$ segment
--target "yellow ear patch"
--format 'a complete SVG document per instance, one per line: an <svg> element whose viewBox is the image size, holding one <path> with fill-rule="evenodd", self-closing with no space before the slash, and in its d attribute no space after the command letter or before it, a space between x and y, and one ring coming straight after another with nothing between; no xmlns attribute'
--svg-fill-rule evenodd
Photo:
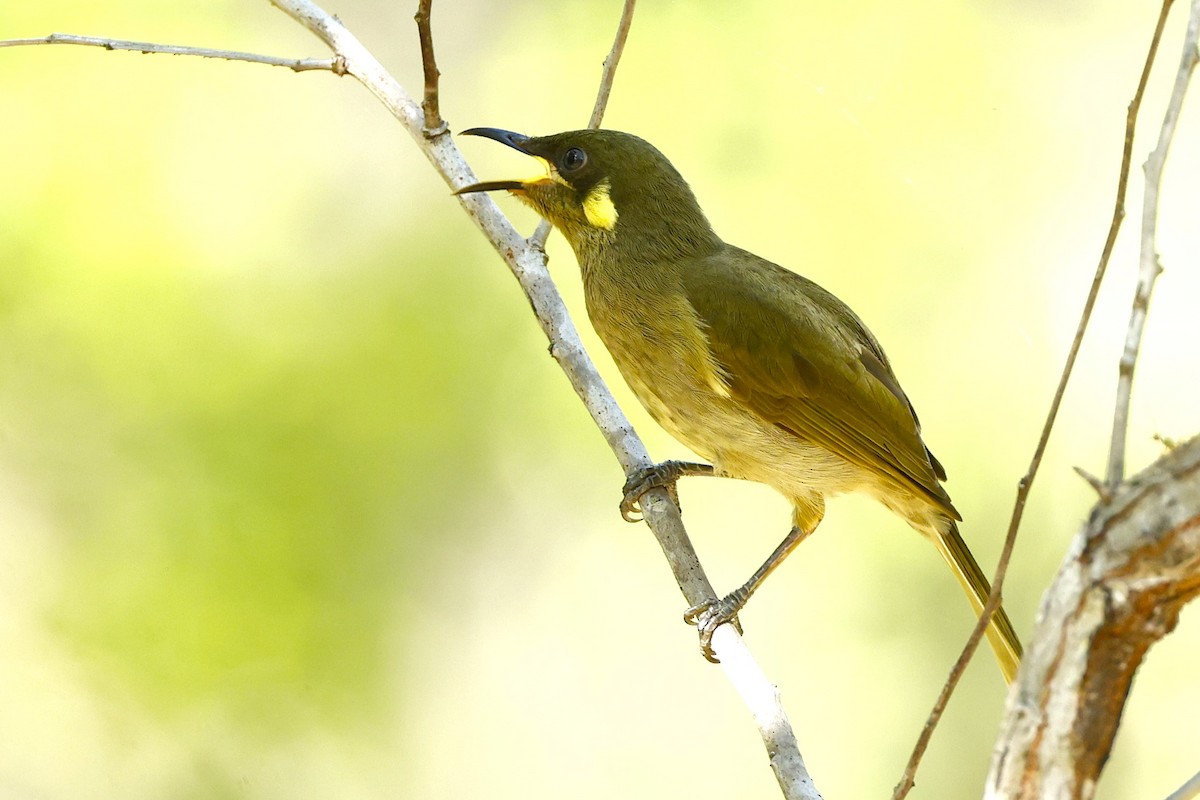
<svg viewBox="0 0 1200 800"><path fill-rule="evenodd" d="M610 184L606 179L593 187L584 200L582 205L584 213L589 223L594 227L612 231L615 226L619 215L610 195Z"/></svg>

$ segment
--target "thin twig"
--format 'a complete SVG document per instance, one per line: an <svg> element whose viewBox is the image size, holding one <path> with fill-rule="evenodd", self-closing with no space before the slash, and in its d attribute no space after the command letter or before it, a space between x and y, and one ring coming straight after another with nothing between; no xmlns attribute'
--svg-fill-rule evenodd
<svg viewBox="0 0 1200 800"><path fill-rule="evenodd" d="M915 785L915 775L933 734L965 670L977 649L995 612L1001 603L1001 588L1005 579L1016 538L1013 531L1005 540L992 583L992 589L975 625L962 650L955 662L926 720L900 781L894 789L893 800L903 800Z"/></svg>
<svg viewBox="0 0 1200 800"><path fill-rule="evenodd" d="M594 107L587 128L598 129L605 112L618 65L623 52L630 28L637 0L625 0L617 31L610 52L603 62L601 79ZM550 223L542 219L529 240L535 247L544 248L551 229Z"/></svg>
<svg viewBox="0 0 1200 800"><path fill-rule="evenodd" d="M1193 9L1186 31L1181 61L1156 145L1144 165L1145 180L1138 281L1133 301L1124 348L1119 363L1116 403L1107 473L1107 484L1111 490L1123 479L1128 421L1134 371L1139 352L1151 295L1156 279L1162 270L1156 249L1156 231L1161 180L1184 98L1197 61L1197 39L1200 16L1197 3L1193 1Z"/></svg>
<svg viewBox="0 0 1200 800"><path fill-rule="evenodd" d="M1082 468L1074 465L1073 469L1097 494L1102 503L1110 501L1112 497L1112 492L1109 488L1101 479Z"/></svg>
<svg viewBox="0 0 1200 800"><path fill-rule="evenodd" d="M595 104L587 127L593 129L599 128L605 112L615 76L616 69L622 55L631 25L636 0L625 0L624 5L617 32L610 52L603 62L602 76Z"/></svg>
<svg viewBox="0 0 1200 800"><path fill-rule="evenodd" d="M0 47L8 47L62 44L99 47L111 51L115 50L139 52L143 54L162 54L183 55L224 60L256 63L289 68L296 72L320 70L330 71L340 75L345 73L344 65L339 58L323 59L290 59L236 51L174 45L57 33L53 33L44 37L0 40Z"/></svg>
<svg viewBox="0 0 1200 800"><path fill-rule="evenodd" d="M418 9L414 17L417 24L424 78L424 94L421 106L424 114L424 130L427 137L437 136L448 132L448 126L441 117L439 109L438 84L440 73L436 64L430 20L432 0L419 0Z"/></svg>
<svg viewBox="0 0 1200 800"><path fill-rule="evenodd" d="M1026 473L1019 481L1013 510L988 600L929 716L893 796L893 800L903 800L914 784L915 774L934 730L968 662L978 647L990 618L999 605L1005 576L1029 493L1039 468L1098 295L1125 212L1124 208L1137 116L1169 11L1174 0L1163 0L1162 5L1137 88L1127 111L1125 134L1114 211L1107 237L1082 311L1080 320L1035 450Z"/></svg>

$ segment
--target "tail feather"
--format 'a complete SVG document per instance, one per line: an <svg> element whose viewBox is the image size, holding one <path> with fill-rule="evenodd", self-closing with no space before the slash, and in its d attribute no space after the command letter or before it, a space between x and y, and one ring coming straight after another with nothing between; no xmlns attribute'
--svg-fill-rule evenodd
<svg viewBox="0 0 1200 800"><path fill-rule="evenodd" d="M957 526L952 521L947 532L932 537L942 557L950 567L967 596L977 615L981 613L990 593L990 584L959 533ZM1009 683L1013 682L1022 654L1022 646L1004 609L1001 605L993 615L986 631L987 636L1005 680Z"/></svg>

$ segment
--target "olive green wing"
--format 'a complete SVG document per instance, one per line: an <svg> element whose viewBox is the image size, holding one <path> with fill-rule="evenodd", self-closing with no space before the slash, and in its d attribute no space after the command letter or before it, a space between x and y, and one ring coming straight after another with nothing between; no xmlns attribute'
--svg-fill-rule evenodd
<svg viewBox="0 0 1200 800"><path fill-rule="evenodd" d="M758 415L804 441L816 444L848 461L923 494L954 517L959 518L940 482L946 474L921 441L919 422L878 343L854 313L830 293L804 277L731 246L684 271L684 293L704 324L713 356L723 372L731 394Z"/></svg>

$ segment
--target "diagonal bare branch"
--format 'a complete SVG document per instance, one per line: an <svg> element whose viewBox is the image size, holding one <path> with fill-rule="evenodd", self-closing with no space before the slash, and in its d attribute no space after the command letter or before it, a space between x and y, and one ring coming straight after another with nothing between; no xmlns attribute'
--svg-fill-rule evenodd
<svg viewBox="0 0 1200 800"><path fill-rule="evenodd" d="M1162 176L1184 99L1198 59L1197 38L1200 25L1200 4L1194 0L1186 31L1181 60L1156 145L1144 165L1145 178L1138 280L1132 306L1123 353L1119 362L1116 401L1106 481L1110 490L1118 485L1124 476L1126 442L1133 377L1154 284L1162 270L1156 249L1156 236L1159 192Z"/></svg>
<svg viewBox="0 0 1200 800"><path fill-rule="evenodd" d="M1125 211L1124 206L1131 161L1134 133L1138 114L1166 21L1173 0L1163 0L1138 85L1127 111L1124 142L1113 217L1083 310L1041 433L1026 473L1019 481L1013 510L1002 550L991 585L991 592L978 620L933 707L893 795L893 800L903 800L913 787L916 772L933 733L966 667L982 640L988 623L1001 603L1003 585L1030 490L1038 471L1099 292Z"/></svg>
<svg viewBox="0 0 1200 800"><path fill-rule="evenodd" d="M1130 168L1135 127L1142 100L1170 8L1174 0L1163 0L1138 85L1127 111L1125 134L1113 216L1099 262L1081 314L1080 320L1045 422L1027 472L1018 483L1018 489L1007 537L1013 537L1019 527L1028 495L1039 468L1088 324L1100 286L1104 277L1125 211L1124 206ZM993 595L999 592L993 583Z"/></svg>

